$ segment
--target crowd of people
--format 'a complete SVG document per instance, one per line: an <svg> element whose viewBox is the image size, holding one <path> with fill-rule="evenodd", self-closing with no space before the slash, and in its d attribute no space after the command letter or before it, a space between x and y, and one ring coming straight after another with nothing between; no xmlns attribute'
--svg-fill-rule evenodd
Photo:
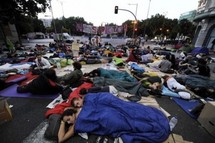
<svg viewBox="0 0 215 143"><path fill-rule="evenodd" d="M64 98L64 102L65 106L55 114L61 114L57 137L59 142L64 142L71 141L72 137L78 133L83 133L94 134L100 136L110 136L113 138L121 137L124 142L161 142L166 140L170 132L169 123L169 119L160 110L153 107L142 105L136 102L140 100L142 96L154 95L155 96L163 96L162 92L164 85L170 91L176 93L178 97L187 100L200 97L199 91L205 89L209 86L208 97L214 98L215 92L214 81L210 79L211 70L208 65L211 61L211 58L201 53L194 55L181 51L180 53L173 52L163 48L156 51L151 46L143 47L139 45L126 44L115 47L108 43L101 44L98 39L87 43L78 41L80 46L78 56L73 56L73 49L61 43L50 43L48 47L40 45L36 45L35 49L28 52L24 52L22 56L28 57L25 61L34 63L29 67L29 71L38 76L32 80L18 86L17 93L24 93L29 92L33 94L48 94L63 93L67 88L72 89L77 88L79 91L74 93L74 90L70 90ZM112 64L116 67L115 69L101 68L95 69L88 73L83 73L82 68L82 64L89 64L99 63ZM131 68L131 74L120 70L122 68L127 68L129 62L137 63L138 65L142 65L146 68L155 69L157 73L151 72L144 69L142 73ZM199 76L203 80L212 82L205 82L204 87L198 86L191 86L191 82L187 83L188 80L183 80L186 78L180 78L181 75L188 76L193 80L192 76ZM72 60L73 70L62 76L58 77L56 72L59 62L61 67L69 65L69 60ZM124 96L126 101L118 98L120 92L126 92L130 94L129 96ZM134 112L136 113L137 108L141 109L142 114L132 118ZM67 59L64 62L52 60L56 58L61 59ZM87 88L81 86L86 83L91 85ZM94 118L94 113L98 117ZM127 121L128 125L124 125ZM35 56L34 52L38 53ZM18 57L18 54L13 55ZM50 54L49 58L47 52ZM49 118L51 114L46 117Z"/></svg>

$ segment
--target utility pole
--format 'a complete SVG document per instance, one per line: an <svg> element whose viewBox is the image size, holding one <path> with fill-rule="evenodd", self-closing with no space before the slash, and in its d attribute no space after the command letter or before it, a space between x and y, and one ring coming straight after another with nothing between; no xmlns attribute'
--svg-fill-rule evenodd
<svg viewBox="0 0 215 143"><path fill-rule="evenodd" d="M57 33L56 28L54 17L53 12L51 1L52 0L49 0L51 13L52 15L52 20L54 28L55 34Z"/></svg>
<svg viewBox="0 0 215 143"><path fill-rule="evenodd" d="M149 16L150 7L151 3L151 0L149 0L149 3L147 13L146 23L144 27L144 31L143 36L145 40L145 38L146 26L148 25L147 21Z"/></svg>
<svg viewBox="0 0 215 143"><path fill-rule="evenodd" d="M134 38L135 33L136 29L137 21L136 19L133 24L135 24L133 26L133 30L132 37ZM136 4L127 4L130 5L135 5L136 7L135 15L137 18L137 15L138 3Z"/></svg>

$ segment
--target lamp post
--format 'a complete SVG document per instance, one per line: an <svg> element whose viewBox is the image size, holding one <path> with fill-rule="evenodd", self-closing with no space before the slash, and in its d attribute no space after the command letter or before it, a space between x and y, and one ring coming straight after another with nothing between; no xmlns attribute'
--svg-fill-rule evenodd
<svg viewBox="0 0 215 143"><path fill-rule="evenodd" d="M138 3L134 4L127 4L130 5L135 5L136 7L135 15L137 18L137 15Z"/></svg>
<svg viewBox="0 0 215 143"><path fill-rule="evenodd" d="M62 9L63 17L64 19L64 12L63 3L64 2L60 1Z"/></svg>
<svg viewBox="0 0 215 143"><path fill-rule="evenodd" d="M64 12L63 1L61 0L56 0L60 2L62 10L62 20L64 17Z"/></svg>
<svg viewBox="0 0 215 143"><path fill-rule="evenodd" d="M132 37L134 38L135 33L136 29L137 20L135 20L133 24L135 24L133 26L133 30ZM130 5L135 5L136 6L135 15L137 18L137 15L138 3L134 4L127 4Z"/></svg>
<svg viewBox="0 0 215 143"><path fill-rule="evenodd" d="M53 12L51 1L52 0L49 0L51 13L52 15L52 19L54 28L55 34L57 33L56 28L54 17Z"/></svg>
<svg viewBox="0 0 215 143"><path fill-rule="evenodd" d="M151 0L149 0L148 10L147 10L147 17L146 20L148 19L148 16L149 16L150 6L151 5ZM143 35L145 40L146 25L148 24L146 23L146 25L144 26L144 32ZM146 21L147 22L147 21Z"/></svg>
<svg viewBox="0 0 215 143"><path fill-rule="evenodd" d="M118 6L115 6L114 13L117 14L118 14L118 10L125 11L129 12L130 13L134 16L135 20L136 23L137 21L137 19L135 14L129 10L125 9L119 9ZM134 30L133 32L133 38L134 36Z"/></svg>

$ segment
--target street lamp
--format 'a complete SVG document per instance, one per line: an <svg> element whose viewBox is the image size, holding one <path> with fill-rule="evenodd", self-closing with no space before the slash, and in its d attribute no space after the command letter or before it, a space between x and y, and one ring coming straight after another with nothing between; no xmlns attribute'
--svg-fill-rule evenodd
<svg viewBox="0 0 215 143"><path fill-rule="evenodd" d="M64 12L63 1L59 0L56 0L60 2L62 10L62 15L63 13L62 20L64 17Z"/></svg>
<svg viewBox="0 0 215 143"><path fill-rule="evenodd" d="M137 24L137 20L135 20L133 24L134 24L133 27L133 31L132 36L134 39L135 31L137 31L136 24ZM130 5L135 5L136 7L135 15L137 18L137 15L138 3L134 4L127 4Z"/></svg>
<svg viewBox="0 0 215 143"><path fill-rule="evenodd" d="M127 4L130 5L135 5L136 7L135 15L137 18L137 15L138 3L134 4Z"/></svg>
<svg viewBox="0 0 215 143"><path fill-rule="evenodd" d="M147 10L147 17L146 20L148 19L148 16L149 16L150 6L151 5L151 0L149 0L148 10ZM144 26L144 32L143 35L145 40L145 31L146 31L146 25L148 24L146 23L146 25ZM147 22L147 21L146 21Z"/></svg>
<svg viewBox="0 0 215 143"><path fill-rule="evenodd" d="M52 17L53 24L54 28L55 34L57 33L56 28L54 17L53 12L51 1L52 0L49 0L51 13Z"/></svg>

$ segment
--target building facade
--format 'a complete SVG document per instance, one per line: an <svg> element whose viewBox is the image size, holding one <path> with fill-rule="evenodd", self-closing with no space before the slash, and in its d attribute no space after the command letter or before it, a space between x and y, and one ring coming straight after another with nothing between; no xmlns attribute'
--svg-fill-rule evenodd
<svg viewBox="0 0 215 143"><path fill-rule="evenodd" d="M215 0L199 0L199 4L197 10L196 15L194 19L194 22L197 23L197 26L195 34L193 41L195 47L205 47L211 49L212 47L212 42L215 38Z"/></svg>
<svg viewBox="0 0 215 143"><path fill-rule="evenodd" d="M179 21L185 19L190 20L188 21L193 22L194 19L196 15L196 10L194 10L184 13L182 13L179 18Z"/></svg>

